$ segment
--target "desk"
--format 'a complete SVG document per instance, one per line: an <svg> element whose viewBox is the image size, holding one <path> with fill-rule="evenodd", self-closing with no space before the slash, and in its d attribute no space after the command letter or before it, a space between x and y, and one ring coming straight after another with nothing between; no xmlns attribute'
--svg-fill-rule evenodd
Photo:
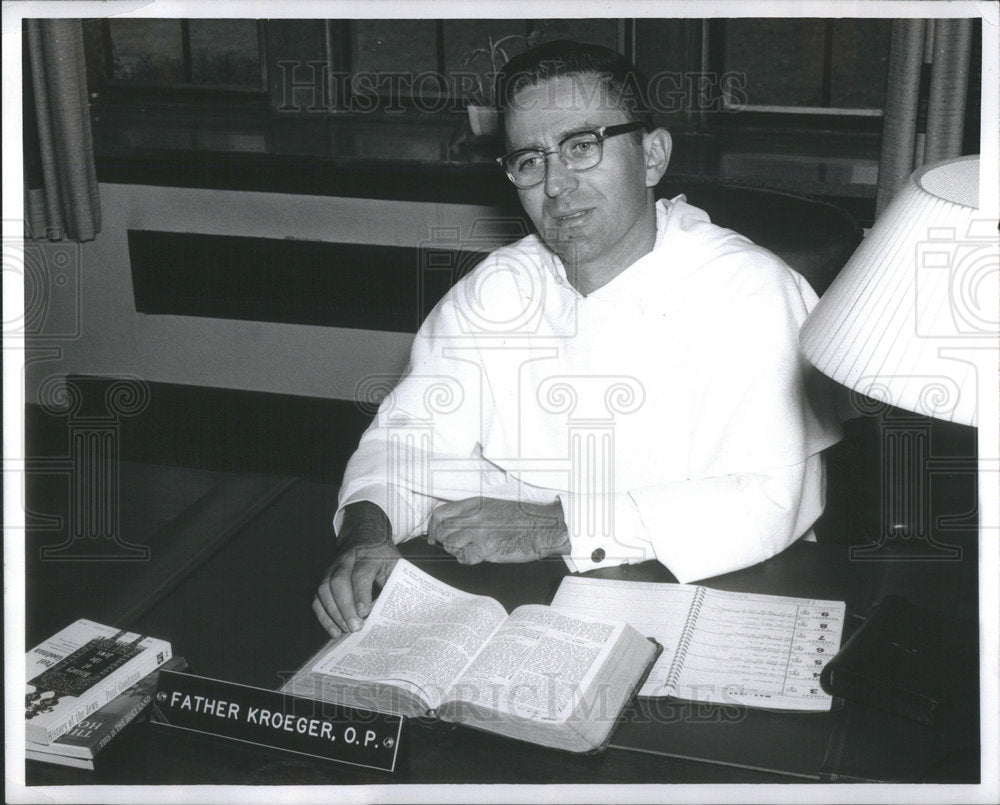
<svg viewBox="0 0 1000 805"><path fill-rule="evenodd" d="M215 741L208 743L144 723L108 748L94 773L28 762L27 781L31 785L90 784L180 784L590 783L789 782L795 778L763 771L611 748L598 756L575 756L461 728L410 722L407 754L395 775L354 770ZM332 487L299 480L249 522L207 562L129 627L169 639L197 674L274 689L324 642L325 636L309 609L316 584L332 552L327 529L336 502ZM862 613L887 591L905 591L929 606L939 602L958 615L975 606L976 557L967 552L962 562L904 562L903 551L889 551L894 561L852 561L848 546L799 543L766 563L708 581L719 588L847 600L849 612ZM493 594L508 609L523 602L547 600L566 571L561 559L523 565L462 567L437 549L417 541L404 547L406 555L445 581L470 592ZM597 572L637 580L671 580L669 573L655 562Z"/></svg>

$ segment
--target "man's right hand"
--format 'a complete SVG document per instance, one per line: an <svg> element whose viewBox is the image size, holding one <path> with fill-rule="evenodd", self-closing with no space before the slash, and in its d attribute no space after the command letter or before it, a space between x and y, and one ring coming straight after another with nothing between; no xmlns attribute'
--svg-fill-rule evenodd
<svg viewBox="0 0 1000 805"><path fill-rule="evenodd" d="M371 610L373 585L384 585L401 554L392 542L390 521L380 509L369 501L352 504L345 509L339 538L337 555L323 577L313 603L313 609L321 625L334 638L361 628L363 619Z"/></svg>

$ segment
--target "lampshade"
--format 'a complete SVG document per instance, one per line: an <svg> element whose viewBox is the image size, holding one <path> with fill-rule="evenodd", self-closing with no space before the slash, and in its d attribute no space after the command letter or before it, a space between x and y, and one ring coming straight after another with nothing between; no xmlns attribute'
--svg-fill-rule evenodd
<svg viewBox="0 0 1000 805"><path fill-rule="evenodd" d="M925 415L975 426L980 382L991 388L996 381L996 369L986 377L977 377L977 364L988 354L996 365L1000 291L996 222L979 217L979 156L970 156L926 166L914 173L894 198L803 325L799 339L805 355L819 370L845 386L881 401Z"/></svg>

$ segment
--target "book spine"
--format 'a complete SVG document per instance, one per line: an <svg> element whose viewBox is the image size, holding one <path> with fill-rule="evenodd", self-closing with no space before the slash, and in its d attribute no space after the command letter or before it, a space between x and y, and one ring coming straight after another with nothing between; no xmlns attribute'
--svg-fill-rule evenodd
<svg viewBox="0 0 1000 805"><path fill-rule="evenodd" d="M93 757L105 746L123 729L148 707L152 700L152 695L146 695L132 708L126 713L122 715L106 734L92 747L91 752Z"/></svg>
<svg viewBox="0 0 1000 805"><path fill-rule="evenodd" d="M706 593L706 588L699 586L696 590L686 617L684 625L666 677L665 686L666 695L673 695L686 660L687 652L691 642L696 624Z"/></svg>
<svg viewBox="0 0 1000 805"><path fill-rule="evenodd" d="M172 657L170 644L165 644L160 648L153 647L136 658L134 663L128 663L100 683L90 694L82 698L75 708L67 713L62 719L44 727L29 724L27 738L38 743L49 744L87 717L125 691L145 676L154 671L161 663L157 661L157 655L162 654L164 662Z"/></svg>

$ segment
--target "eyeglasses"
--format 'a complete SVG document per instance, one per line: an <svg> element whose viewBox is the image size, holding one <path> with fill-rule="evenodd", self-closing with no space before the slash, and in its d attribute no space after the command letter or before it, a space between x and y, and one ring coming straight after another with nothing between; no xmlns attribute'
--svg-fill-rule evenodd
<svg viewBox="0 0 1000 805"><path fill-rule="evenodd" d="M642 121L571 133L562 139L555 148L546 150L538 148L519 149L497 158L497 162L504 168L510 181L517 187L523 189L534 187L545 180L548 156L556 153L567 168L577 172L585 171L595 167L601 162L603 155L603 142L608 138L635 131L643 127Z"/></svg>

